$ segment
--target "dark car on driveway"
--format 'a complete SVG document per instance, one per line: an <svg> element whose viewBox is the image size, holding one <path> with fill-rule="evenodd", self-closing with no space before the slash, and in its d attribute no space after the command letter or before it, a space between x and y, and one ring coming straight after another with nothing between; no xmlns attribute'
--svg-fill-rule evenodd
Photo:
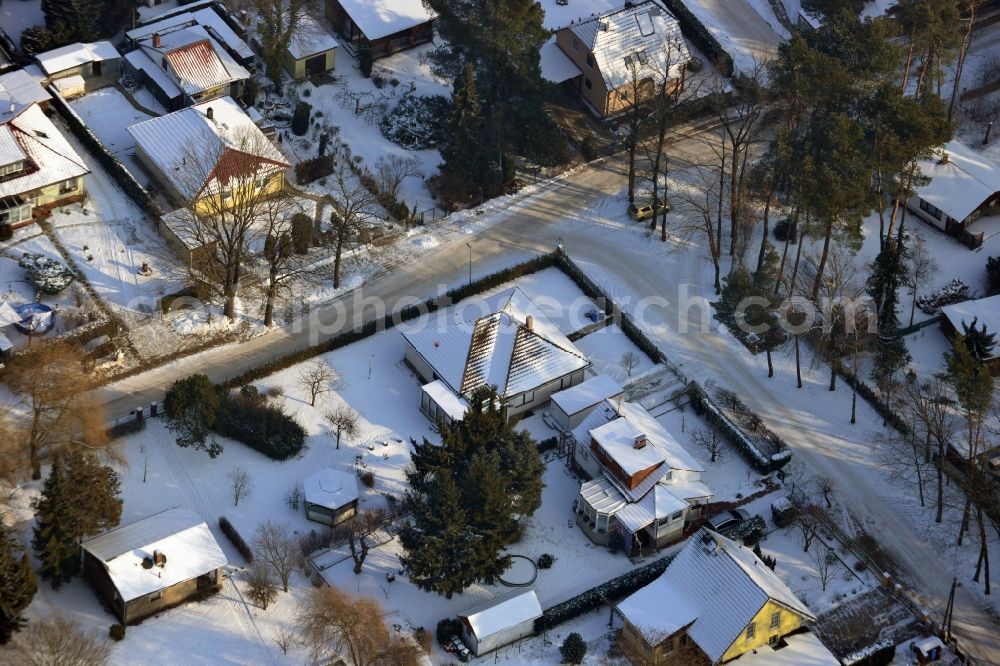
<svg viewBox="0 0 1000 666"><path fill-rule="evenodd" d="M707 525L709 528L717 532L721 532L729 530L736 527L745 521L750 519L750 514L743 509L737 508L721 512L708 520Z"/></svg>

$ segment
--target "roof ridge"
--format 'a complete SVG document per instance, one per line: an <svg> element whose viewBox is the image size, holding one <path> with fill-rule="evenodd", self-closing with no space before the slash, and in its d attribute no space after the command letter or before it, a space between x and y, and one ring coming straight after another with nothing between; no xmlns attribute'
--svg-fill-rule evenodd
<svg viewBox="0 0 1000 666"><path fill-rule="evenodd" d="M13 122L22 116L19 114L8 121L10 125L17 133L25 136L51 153L60 157L89 172L89 167L64 154L52 146L47 143L34 133L20 127ZM57 132L60 132L59 128L53 125ZM29 105L25 110L29 108L34 105Z"/></svg>

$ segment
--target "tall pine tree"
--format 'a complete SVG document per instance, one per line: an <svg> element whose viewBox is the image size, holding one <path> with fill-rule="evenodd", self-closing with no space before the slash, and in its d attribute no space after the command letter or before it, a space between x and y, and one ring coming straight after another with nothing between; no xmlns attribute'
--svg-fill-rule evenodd
<svg viewBox="0 0 1000 666"><path fill-rule="evenodd" d="M37 589L37 584L26 553L17 537L0 520L0 644L8 642L13 634L27 623L21 613L31 602Z"/></svg>
<svg viewBox="0 0 1000 666"><path fill-rule="evenodd" d="M900 324L897 313L899 288L904 284L908 270L905 247L901 241L898 243L892 242L884 244L872 265L872 272L867 281L867 292L873 299L876 309L877 334L873 349L873 366L871 372L872 378L884 393L888 390L897 372L903 368L910 358L904 341L900 333Z"/></svg>
<svg viewBox="0 0 1000 666"><path fill-rule="evenodd" d="M40 563L39 573L42 578L50 581L54 589L58 589L62 583L67 582L79 571L80 561L79 546L75 526L75 514L62 453L57 453L54 457L49 475L45 481L41 495L35 502L36 517L32 545Z"/></svg>
<svg viewBox="0 0 1000 666"><path fill-rule="evenodd" d="M449 196L455 199L465 199L481 193L485 197L495 195L501 184L501 166L497 155L485 145L485 123L476 86L476 75L471 63L462 70L461 74L455 81L452 102L452 110L449 126L449 141L440 149L444 162L440 168L442 183Z"/></svg>
<svg viewBox="0 0 1000 666"><path fill-rule="evenodd" d="M74 530L77 540L92 536L115 527L120 523L123 501L120 497L120 483L117 473L110 467L101 464L93 454L78 450L64 453L64 469L70 494L72 498Z"/></svg>
<svg viewBox="0 0 1000 666"><path fill-rule="evenodd" d="M481 388L470 397L470 407L462 421L441 426L441 444L437 446L426 442L414 452L407 476L410 487L402 503L410 518L403 527L400 538L405 550L402 560L412 582L422 588L450 595L461 591L477 580L492 582L510 563L503 549L521 536L520 521L529 516L540 506L543 466L539 458L535 442L524 432L515 431L497 404L494 392Z"/></svg>

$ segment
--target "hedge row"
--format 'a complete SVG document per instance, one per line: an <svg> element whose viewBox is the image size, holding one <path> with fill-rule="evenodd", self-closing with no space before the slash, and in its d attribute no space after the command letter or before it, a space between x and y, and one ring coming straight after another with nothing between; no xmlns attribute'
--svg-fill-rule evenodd
<svg viewBox="0 0 1000 666"><path fill-rule="evenodd" d="M114 425L108 428L107 433L109 439L113 440L145 430L146 418L130 418L125 421Z"/></svg>
<svg viewBox="0 0 1000 666"><path fill-rule="evenodd" d="M911 433L909 427L890 406L883 401L871 387L847 369L840 367L838 373L862 398L866 400L877 413L890 425L903 435L908 437Z"/></svg>
<svg viewBox="0 0 1000 666"><path fill-rule="evenodd" d="M715 405L703 389L695 381L688 383L688 391L691 405L696 413L705 417L713 425L719 428L730 442L735 445L748 463L759 473L766 474L780 469L790 460L791 452L787 449L770 456L762 452L736 424Z"/></svg>
<svg viewBox="0 0 1000 666"><path fill-rule="evenodd" d="M245 541L236 529L225 516L220 516L219 521L219 526L221 530L244 559L250 565L253 561L253 552Z"/></svg>
<svg viewBox="0 0 1000 666"><path fill-rule="evenodd" d="M534 632L538 634L579 616L603 604L616 601L634 592L650 583L664 572L674 556L670 555L633 570L586 591L566 601L548 609L534 622Z"/></svg>
<svg viewBox="0 0 1000 666"><path fill-rule="evenodd" d="M549 253L491 274L447 292L444 297L429 299L421 304L406 306L394 314L387 314L382 320L372 319L353 329L340 333L326 341L288 354L228 380L221 385L225 388L232 388L253 382L279 371L298 364L322 354L332 351L361 340L381 330L389 330L397 324L413 320L425 313L430 313L464 299L557 264L556 253Z"/></svg>
<svg viewBox="0 0 1000 666"><path fill-rule="evenodd" d="M734 69L733 61L730 55L724 51L721 45L715 37L695 15L688 9L683 0L663 0L665 5L678 20L683 35L688 39L701 51L710 58L712 62L724 76L732 77Z"/></svg>
<svg viewBox="0 0 1000 666"><path fill-rule="evenodd" d="M894 660L896 648L894 642L888 639L884 639L867 647L850 654L843 659L842 663L846 666L884 666L891 663Z"/></svg>
<svg viewBox="0 0 1000 666"><path fill-rule="evenodd" d="M213 428L219 434L240 442L275 460L285 460L299 453L305 444L305 430L296 420L277 407L262 400L253 400L240 396L223 395L223 400Z"/></svg>
<svg viewBox="0 0 1000 666"><path fill-rule="evenodd" d="M117 183L145 212L154 217L162 216L163 212L150 194L125 167L103 144L72 109L52 85L47 88L52 96L54 105L74 134L97 159Z"/></svg>

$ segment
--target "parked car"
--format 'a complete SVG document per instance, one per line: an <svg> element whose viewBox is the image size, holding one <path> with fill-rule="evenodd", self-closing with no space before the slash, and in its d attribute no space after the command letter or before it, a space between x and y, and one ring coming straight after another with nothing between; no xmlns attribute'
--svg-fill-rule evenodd
<svg viewBox="0 0 1000 666"><path fill-rule="evenodd" d="M737 508L721 512L707 521L708 527L716 532L720 532L733 528L750 519L750 514L744 509Z"/></svg>
<svg viewBox="0 0 1000 666"><path fill-rule="evenodd" d="M628 206L628 214L633 220L640 221L646 220L651 218L656 214L668 212L672 209L668 202L661 202L654 212L654 207L652 203L642 204L633 203Z"/></svg>

